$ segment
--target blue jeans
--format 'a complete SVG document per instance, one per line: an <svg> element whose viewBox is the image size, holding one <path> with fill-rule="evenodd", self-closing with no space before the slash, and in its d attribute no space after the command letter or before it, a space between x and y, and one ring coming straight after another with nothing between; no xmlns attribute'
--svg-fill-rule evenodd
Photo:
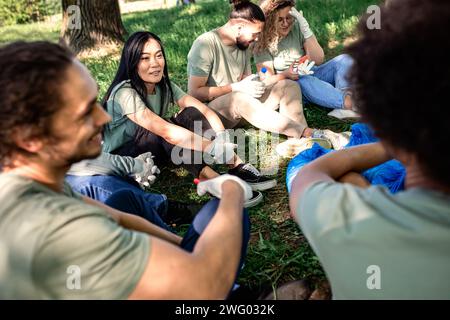
<svg viewBox="0 0 450 320"><path fill-rule="evenodd" d="M193 251L197 241L217 211L220 201L217 199L212 199L203 206L197 214L188 229L182 240L180 247L189 252ZM134 198L134 194L129 190L122 189L122 190L115 192L106 202L106 204L116 209L130 213L140 215L138 214L142 211L146 209L142 207L142 202L136 202ZM244 208L243 217L243 236L241 249L239 266L236 272L236 280L244 263L248 244L250 237L250 221L247 210Z"/></svg>
<svg viewBox="0 0 450 320"><path fill-rule="evenodd" d="M297 82L300 86L302 93L304 103L313 103L325 107L342 109L344 106L344 101L345 97L348 93L346 91L349 87L347 76L349 70L353 62L350 56L342 54L323 64L312 68L314 75L305 76L301 76Z"/></svg>
<svg viewBox="0 0 450 320"><path fill-rule="evenodd" d="M168 206L166 195L146 192L136 185L134 181L115 176L106 176L102 175L90 176L82 176L66 175L65 179L71 186L73 190L88 197L107 204L110 198L120 190L128 190L129 192L126 199L122 199L124 203L130 203L130 208L133 209L133 213L125 207L120 206L120 208L111 205L112 208L135 214L167 230L172 231L172 229L165 224L159 215L165 214ZM118 205L119 203L116 197L114 203Z"/></svg>

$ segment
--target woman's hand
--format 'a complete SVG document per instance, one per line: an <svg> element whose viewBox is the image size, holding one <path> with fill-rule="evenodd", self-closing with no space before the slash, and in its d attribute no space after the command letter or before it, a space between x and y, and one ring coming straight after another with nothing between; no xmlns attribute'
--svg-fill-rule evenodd
<svg viewBox="0 0 450 320"><path fill-rule="evenodd" d="M286 79L294 80L295 81L299 79L299 75L298 72L295 71L295 69L298 63L297 61L294 61L290 66L289 68L282 72L282 73Z"/></svg>

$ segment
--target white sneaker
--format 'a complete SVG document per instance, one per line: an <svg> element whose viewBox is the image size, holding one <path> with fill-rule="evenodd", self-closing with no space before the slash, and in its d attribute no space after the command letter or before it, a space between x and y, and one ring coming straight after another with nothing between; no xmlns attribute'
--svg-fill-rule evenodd
<svg viewBox="0 0 450 320"><path fill-rule="evenodd" d="M311 148L315 142L323 147L329 149L332 147L331 142L327 138L321 137L312 137L310 138L291 138L277 145L276 151L279 156L287 158L291 158L303 151Z"/></svg>
<svg viewBox="0 0 450 320"><path fill-rule="evenodd" d="M359 119L360 117L360 115L356 112L352 110L344 109L334 109L334 110L328 113L328 116L337 118L342 120L343 119Z"/></svg>
<svg viewBox="0 0 450 320"><path fill-rule="evenodd" d="M349 143L351 135L351 132L347 131L349 132L336 133L330 130L326 129L322 130L316 129L313 133L313 137L323 138L328 140L330 141L333 148L333 149L337 150L341 150L342 149Z"/></svg>

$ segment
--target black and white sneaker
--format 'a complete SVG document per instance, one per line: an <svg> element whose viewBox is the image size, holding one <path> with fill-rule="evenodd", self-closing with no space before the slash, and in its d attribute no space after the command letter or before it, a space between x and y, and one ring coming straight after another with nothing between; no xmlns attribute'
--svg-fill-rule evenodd
<svg viewBox="0 0 450 320"><path fill-rule="evenodd" d="M253 191L252 194L252 198L244 202L244 208L248 208L253 207L259 204L263 201L263 196L261 192L257 191Z"/></svg>
<svg viewBox="0 0 450 320"><path fill-rule="evenodd" d="M237 167L233 168L228 171L229 174L234 175L240 178L249 184L254 191L261 191L273 188L277 185L276 179L272 179L264 176L251 164L239 164Z"/></svg>

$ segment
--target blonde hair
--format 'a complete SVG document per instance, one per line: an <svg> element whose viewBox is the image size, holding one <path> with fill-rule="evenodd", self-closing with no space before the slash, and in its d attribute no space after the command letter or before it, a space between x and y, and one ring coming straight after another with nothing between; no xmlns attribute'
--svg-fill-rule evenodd
<svg viewBox="0 0 450 320"><path fill-rule="evenodd" d="M295 7L295 0L263 0L258 3L264 13L266 21L263 30L259 39L254 48L254 53L259 53L267 49L273 55L277 55L277 45L279 41L279 37L277 27L277 14L280 9L288 7Z"/></svg>

